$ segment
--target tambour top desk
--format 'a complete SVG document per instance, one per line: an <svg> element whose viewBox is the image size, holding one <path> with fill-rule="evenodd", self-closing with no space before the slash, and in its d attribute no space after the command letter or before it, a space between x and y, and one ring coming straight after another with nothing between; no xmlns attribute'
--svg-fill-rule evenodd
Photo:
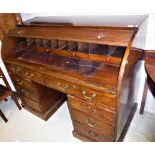
<svg viewBox="0 0 155 155"><path fill-rule="evenodd" d="M47 120L62 104L66 99L67 101L74 128L73 135L78 138L85 141L121 141L123 138L136 107L135 102L134 104L136 75L135 67L138 61L141 57L141 51L132 47L132 42L137 31L136 28L102 27L76 26L60 24L52 25L48 22L46 23L32 22L28 21L23 25L18 26L7 33L3 41L2 52L2 57L12 80L22 101L22 104L24 108L41 118Z"/></svg>

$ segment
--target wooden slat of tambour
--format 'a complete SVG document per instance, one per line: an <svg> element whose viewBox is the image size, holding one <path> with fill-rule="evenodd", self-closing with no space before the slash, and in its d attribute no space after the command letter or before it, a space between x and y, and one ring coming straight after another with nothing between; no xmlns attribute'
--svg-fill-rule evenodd
<svg viewBox="0 0 155 155"><path fill-rule="evenodd" d="M54 39L72 41L86 42L92 43L103 44L116 45L123 46L127 46L134 32L134 30L129 30L109 29L90 28L80 27L66 27L60 26L62 27L58 27L54 26L56 27L18 27L8 33L9 36L22 37L45 38L43 39ZM61 36L60 34L61 32Z"/></svg>

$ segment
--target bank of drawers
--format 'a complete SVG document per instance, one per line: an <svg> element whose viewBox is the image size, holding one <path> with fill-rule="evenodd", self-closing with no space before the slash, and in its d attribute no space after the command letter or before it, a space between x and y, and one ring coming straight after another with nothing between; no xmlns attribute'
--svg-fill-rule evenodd
<svg viewBox="0 0 155 155"><path fill-rule="evenodd" d="M19 94L24 105L29 107L39 112L43 112L44 110L41 106L40 101L39 94L38 96L37 86L34 86L33 80L34 81L42 84L43 83L43 78L40 72L35 72L32 70L31 69L18 66L17 65L7 64L7 68L13 82Z"/></svg>
<svg viewBox="0 0 155 155"><path fill-rule="evenodd" d="M111 111L107 108L100 108L96 106L95 105L93 102L84 101L84 100L74 97L70 95L68 95L69 106L73 109L80 111L90 116L91 117L102 120L102 122L107 123L105 124L113 125L115 122L115 112Z"/></svg>
<svg viewBox="0 0 155 155"><path fill-rule="evenodd" d="M90 133L86 131L87 135L86 133L86 136L94 132L100 133L103 137L106 137L112 140L115 134L115 113L111 111L105 110L107 109L102 109L94 106L93 104L75 97L68 95L68 102L71 114L72 120L73 120L73 124L80 124L84 126L85 126L86 130L90 130ZM80 129L76 127L76 125L74 127L76 132L82 132L78 130ZM83 134L86 132L84 132L80 133Z"/></svg>
<svg viewBox="0 0 155 155"><path fill-rule="evenodd" d="M37 94L31 83L31 80L38 81L40 84L40 80L46 86L67 94L68 96L68 102L75 131L88 137L97 141L113 141L115 134L115 123L116 115L115 117L116 107L116 95L104 92L97 91L89 88L82 85L69 82L45 73L46 72L41 73L41 71L35 72L29 69L16 66L9 65L8 67L12 77L13 81L15 84L22 97L25 101L28 106L38 111L43 111L38 103L39 99ZM22 78L18 77L22 75Z"/></svg>

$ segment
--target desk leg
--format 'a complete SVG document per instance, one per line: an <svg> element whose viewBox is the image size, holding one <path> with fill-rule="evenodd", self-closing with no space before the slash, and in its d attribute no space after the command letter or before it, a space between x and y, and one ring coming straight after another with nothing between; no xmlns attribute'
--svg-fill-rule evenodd
<svg viewBox="0 0 155 155"><path fill-rule="evenodd" d="M140 114L144 115L143 114L144 112L144 108L145 106L146 100L148 89L147 78L145 81L143 94L142 99L140 110Z"/></svg>

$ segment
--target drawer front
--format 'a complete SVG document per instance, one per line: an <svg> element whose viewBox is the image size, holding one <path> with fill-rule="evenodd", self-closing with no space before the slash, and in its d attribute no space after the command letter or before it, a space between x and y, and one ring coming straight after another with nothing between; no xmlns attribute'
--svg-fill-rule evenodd
<svg viewBox="0 0 155 155"><path fill-rule="evenodd" d="M27 97L37 102L39 102L39 97L37 93L37 89L36 91L35 87L33 87L33 83L29 80L24 79L17 76L15 76L11 75L11 78L19 94Z"/></svg>
<svg viewBox="0 0 155 155"><path fill-rule="evenodd" d="M79 123L74 123L75 132L80 133L78 134L83 135L93 140L93 141L102 142L112 142L113 140L113 138L110 138L98 132L93 130L93 129L86 127Z"/></svg>
<svg viewBox="0 0 155 155"><path fill-rule="evenodd" d="M26 97L22 96L21 98L24 103L24 105L28 106L37 111L42 112L42 110L40 106L38 105L40 104L36 102L31 100L32 99L30 99Z"/></svg>
<svg viewBox="0 0 155 155"><path fill-rule="evenodd" d="M37 72L28 68L22 68L22 76L29 80L31 80L39 83L44 84L44 80L42 75L40 70L40 72Z"/></svg>
<svg viewBox="0 0 155 155"><path fill-rule="evenodd" d="M24 67L16 66L18 65L7 64L6 66L7 68L9 73L15 75L21 76L29 80L32 80L42 84L44 84L44 81L41 73L39 72L37 72L31 69Z"/></svg>
<svg viewBox="0 0 155 155"><path fill-rule="evenodd" d="M84 125L85 126L89 128L91 128L102 133L104 135L109 137L113 137L114 135L114 126L110 125L107 124L102 122L102 119L94 119L96 118L92 117L91 116L86 114L73 109L70 109L73 122L77 122Z"/></svg>
<svg viewBox="0 0 155 155"><path fill-rule="evenodd" d="M68 95L69 107L71 107L71 108L85 113L87 114L92 116L90 117L95 117L97 119L102 119L103 122L111 125L114 125L115 121L115 113L106 109L102 109L95 106L94 107L94 103L92 102L85 101L81 99L79 99L70 95Z"/></svg>
<svg viewBox="0 0 155 155"><path fill-rule="evenodd" d="M105 105L112 108L114 111L116 107L116 96L111 94L97 91L87 87L87 88L83 86L69 82L56 78L50 75L44 74L44 78L47 86L53 88L57 90L68 94L71 95L75 96L79 98L79 97L90 102L94 102L98 107L104 107L105 109Z"/></svg>

